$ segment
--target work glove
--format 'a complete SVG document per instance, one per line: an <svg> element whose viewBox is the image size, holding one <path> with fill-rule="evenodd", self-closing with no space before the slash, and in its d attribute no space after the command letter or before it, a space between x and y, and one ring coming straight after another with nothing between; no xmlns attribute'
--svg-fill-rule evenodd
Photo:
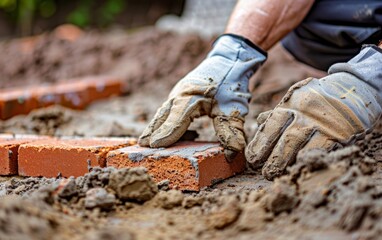
<svg viewBox="0 0 382 240"><path fill-rule="evenodd" d="M246 143L243 129L244 119L248 112L248 103L251 96L248 89L248 85L249 79L257 68L266 60L266 53L257 47L248 40L239 36L230 34L225 34L218 38L215 42L212 49L205 60L197 67L177 83L171 92L166 102L159 108L154 117L139 139L138 143L142 146L149 146L154 148L161 147L166 147L178 141L186 131L193 119L204 115L208 115L212 118L217 137L221 144L225 149L226 159L230 161L234 158L237 152L243 151Z"/></svg>
<svg viewBox="0 0 382 240"><path fill-rule="evenodd" d="M287 166L294 163L298 151L316 148L323 148L329 150L346 145L363 136L370 131L381 115L382 65L382 50L374 46L367 46L356 56L347 63L334 64L329 70L329 75L320 79L307 79L292 86L284 97L274 110L259 116L258 120L260 125L254 138L247 147L245 154L250 167L255 169L263 166L262 172L265 177L270 180L284 173Z"/></svg>

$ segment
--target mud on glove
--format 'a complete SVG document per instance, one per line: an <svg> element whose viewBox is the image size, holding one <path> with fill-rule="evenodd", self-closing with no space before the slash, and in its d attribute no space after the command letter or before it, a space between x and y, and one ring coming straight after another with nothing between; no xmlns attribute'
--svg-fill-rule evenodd
<svg viewBox="0 0 382 240"><path fill-rule="evenodd" d="M287 166L294 163L298 151L316 148L323 148L329 150L335 146L346 145L370 131L380 117L382 110L382 50L374 46L366 46L360 53L348 62L335 64L329 69L329 75L321 79L308 79L300 82L291 87L280 103L276 107L267 117L263 115L259 116L260 124L259 129L254 138L247 147L246 152L247 161L252 168L258 168L263 166L263 173L268 180L283 174Z"/></svg>
<svg viewBox="0 0 382 240"><path fill-rule="evenodd" d="M193 119L205 115L210 116L213 120L214 126L218 139L225 150L226 158L235 155L235 153L244 149L246 143L243 129L244 119L248 112L248 103L251 96L248 89L248 85L249 79L257 68L266 60L266 53L247 40L239 36L230 34L226 34L219 37L215 42L212 49L205 60L197 67L177 83L171 92L166 102L159 108L154 117L142 134L138 142L140 146L161 147L166 147L178 141L186 131Z"/></svg>

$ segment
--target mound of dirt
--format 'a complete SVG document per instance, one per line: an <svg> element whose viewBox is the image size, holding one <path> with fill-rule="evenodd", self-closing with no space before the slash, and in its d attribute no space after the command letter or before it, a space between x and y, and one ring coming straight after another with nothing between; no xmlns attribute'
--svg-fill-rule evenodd
<svg viewBox="0 0 382 240"><path fill-rule="evenodd" d="M41 237L48 236L51 232L68 234L67 227L74 221L89 219L80 224L81 234L94 237L108 236L101 224L109 223L118 232L125 232L129 238L145 239L149 238L156 239L174 237L181 239L195 238L202 239L235 239L239 236L243 239L253 239L253 235L262 238L278 238L299 239L302 235L311 238L320 237L346 239L351 238L374 239L378 237L382 230L381 222L382 218L382 186L378 180L378 165L375 160L367 156L369 152L358 146L351 146L329 153L318 149L299 153L296 164L288 169L288 173L262 189L230 189L210 188L197 193L183 193L177 190L159 191L157 185L152 182L151 178L143 168L137 168L117 170L113 168L95 168L83 177L64 179L53 179L50 184L44 179L33 179L37 182L41 181L40 187L29 191L6 191L17 199L10 205L5 201L0 203L0 217L3 210L17 218L31 215L37 222L38 228L48 232ZM7 186L13 185L20 186L29 184L28 180L20 180L17 184L11 183L16 180L11 180L0 185ZM67 215L67 220L49 220L49 214L58 215L63 214ZM26 226L19 226L21 233L28 232L30 222L25 222ZM37 210L30 214L31 202ZM92 222L93 226L87 229L86 223ZM3 230L12 235L12 231Z"/></svg>
<svg viewBox="0 0 382 240"><path fill-rule="evenodd" d="M58 223L52 214L52 210L45 206L39 202L35 204L31 202L22 200L21 198L13 197L1 198L0 205L0 239L51 239L54 235Z"/></svg>
<svg viewBox="0 0 382 240"><path fill-rule="evenodd" d="M159 31L153 28L149 28L130 34L123 32L111 32L107 33L91 32L84 33L73 39L64 37L54 32L35 37L28 41L24 40L4 42L0 43L0 50L2 54L0 61L0 88L50 83L90 75L114 75L124 78L128 83L128 91L133 91L138 89L145 83L166 78L167 83L174 83L199 63L205 56L210 47L211 41L206 41L195 35L178 35L167 32Z"/></svg>

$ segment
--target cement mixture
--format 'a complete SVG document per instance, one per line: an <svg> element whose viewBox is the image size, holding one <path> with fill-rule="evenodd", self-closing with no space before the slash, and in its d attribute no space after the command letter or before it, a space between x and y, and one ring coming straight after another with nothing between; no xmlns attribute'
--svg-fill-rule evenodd
<svg viewBox="0 0 382 240"><path fill-rule="evenodd" d="M373 132L354 145L329 153L317 149L307 152L300 152L295 165L289 168L287 174L271 182L264 179L259 172L246 172L198 193L185 193L168 189L168 182L154 183L144 168L123 169L119 170L111 168L95 168L83 177L65 179L27 178L0 178L0 239L378 239L382 231L382 179L381 175L382 127L378 126ZM5 132L55 135L106 136L138 136L168 93L175 80L168 80L166 75L145 80L146 86L132 85L132 95L96 103L83 112L75 111L60 107L53 107L37 110L26 116L19 116L0 123L0 131ZM302 79L309 73L298 68L298 78L285 78L282 73L287 70L280 68L280 57L277 61L271 59L263 72L257 75L254 102L251 106L251 114L247 119L247 137L251 139L256 129L255 118L260 111L269 109L276 104L291 82ZM157 43L149 37L149 32L131 34L133 39L146 39L142 42L153 42L137 62L153 61L153 67L164 55L179 56L182 48L155 53ZM213 140L213 129L208 118L203 118L193 123L191 129L196 130L201 140ZM196 53L193 64L168 60L172 67L184 68L185 74L205 54L204 50ZM273 71L273 81L269 86L278 82L278 88L268 87L260 81L263 76L269 77L272 68L278 68L282 71ZM184 37L155 33L153 39L157 36L172 36L166 46L181 44ZM276 49L272 54L279 57L283 54ZM292 63L285 61L283 67ZM52 76L56 76L52 67Z"/></svg>

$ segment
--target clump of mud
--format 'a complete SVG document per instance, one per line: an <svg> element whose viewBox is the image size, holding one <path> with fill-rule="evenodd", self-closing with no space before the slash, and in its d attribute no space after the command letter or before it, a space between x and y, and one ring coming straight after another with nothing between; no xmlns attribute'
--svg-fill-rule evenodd
<svg viewBox="0 0 382 240"><path fill-rule="evenodd" d="M0 239L50 239L54 238L66 239L73 235L80 234L88 239L122 239L119 234L123 234L123 239L134 239L132 233L124 229L112 226L106 228L102 226L100 218L104 212L116 211L117 206L125 206L128 202L140 204L153 198L158 192L157 186L147 173L146 169L141 168L123 169L119 170L112 168L95 168L83 177L63 179L30 178L22 179L12 179L1 184L0 219ZM92 218L99 221L91 223L91 231L86 231L91 222L82 224L78 221L84 218Z"/></svg>
<svg viewBox="0 0 382 240"><path fill-rule="evenodd" d="M23 178L16 178L14 177L0 185L0 196L9 195L19 195L21 196L28 195L33 192L47 185L52 184L60 180L56 179L50 178L34 178L34 177L22 179Z"/></svg>
<svg viewBox="0 0 382 240"><path fill-rule="evenodd" d="M0 239L52 239L59 224L57 220L58 213L56 213L46 205L40 202L33 203L33 202L23 200L20 198L12 196L0 198Z"/></svg>
<svg viewBox="0 0 382 240"><path fill-rule="evenodd" d="M73 177L56 182L35 192L32 197L43 199L44 201L62 209L68 209L65 211L71 211L75 214L74 209L97 209L106 211L115 209L117 205L123 205L127 201L139 203L145 202L153 198L158 191L157 186L144 168L140 168L122 169L118 170L114 168L94 168L91 172L82 177L74 178Z"/></svg>
<svg viewBox="0 0 382 240"><path fill-rule="evenodd" d="M102 210L110 210L114 208L119 204L123 204L128 201L132 202L141 203L145 202L153 198L158 193L158 188L145 168L118 169L112 168L93 168L90 172L81 177L76 178L72 177L65 179L29 178L22 179L12 178L0 185L1 192L0 196L11 195L17 195L22 196L26 199L30 198L40 200L51 205L64 206L74 206L77 208L82 208L91 209L98 208Z"/></svg>
<svg viewBox="0 0 382 240"><path fill-rule="evenodd" d="M119 199L124 200L131 200L140 202L144 202L149 200L153 198L158 191L158 187L153 181L151 177L147 174L147 170L144 168L135 168L131 169L122 169L111 173L109 183L109 187L115 191Z"/></svg>

